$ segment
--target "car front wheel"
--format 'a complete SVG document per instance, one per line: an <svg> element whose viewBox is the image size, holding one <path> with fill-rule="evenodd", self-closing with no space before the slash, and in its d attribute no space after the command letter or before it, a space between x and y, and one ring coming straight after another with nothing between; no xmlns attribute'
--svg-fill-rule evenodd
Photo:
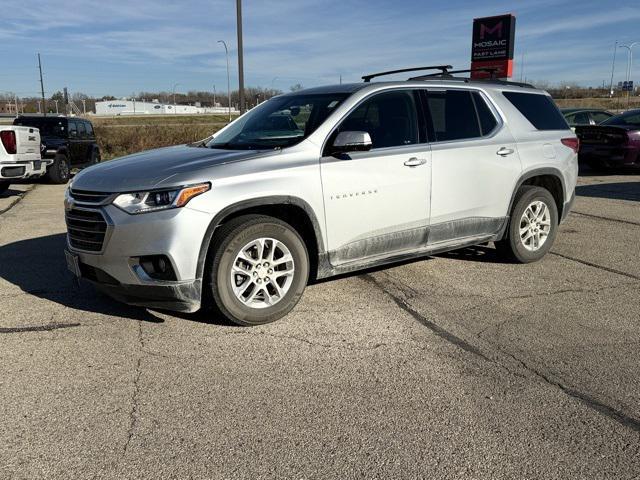
<svg viewBox="0 0 640 480"><path fill-rule="evenodd" d="M506 238L496 243L496 249L506 257L521 263L529 263L542 259L551 248L557 234L558 222L558 210L554 199L549 191L541 187L529 185L525 185L519 189L507 229Z"/></svg>
<svg viewBox="0 0 640 480"><path fill-rule="evenodd" d="M214 236L209 279L210 290L216 307L226 318L237 324L245 326L260 325L278 320L291 311L300 299L308 281L309 271L309 259L305 243L295 229L288 224L278 219L262 215L246 215L232 220L221 226Z"/></svg>
<svg viewBox="0 0 640 480"><path fill-rule="evenodd" d="M8 190L10 186L10 182L0 180L0 194L2 194Z"/></svg>

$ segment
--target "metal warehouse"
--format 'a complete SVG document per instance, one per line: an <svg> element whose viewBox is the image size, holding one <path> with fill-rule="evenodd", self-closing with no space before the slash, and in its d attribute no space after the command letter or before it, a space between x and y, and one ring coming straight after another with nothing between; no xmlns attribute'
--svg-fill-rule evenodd
<svg viewBox="0 0 640 480"><path fill-rule="evenodd" d="M111 116L127 115L170 114L225 114L229 111L227 107L202 107L187 105L179 105L163 104L155 102L140 102L132 100L114 100L112 101L106 101L96 102L96 115ZM236 109L232 109L231 113L238 113Z"/></svg>

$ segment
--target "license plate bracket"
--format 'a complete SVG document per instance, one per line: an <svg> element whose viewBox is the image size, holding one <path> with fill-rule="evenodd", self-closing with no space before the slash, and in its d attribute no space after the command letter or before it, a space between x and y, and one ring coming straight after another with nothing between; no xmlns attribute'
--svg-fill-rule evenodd
<svg viewBox="0 0 640 480"><path fill-rule="evenodd" d="M65 256L68 270L73 273L75 277L81 277L80 267L79 260L78 256L72 253L65 249Z"/></svg>

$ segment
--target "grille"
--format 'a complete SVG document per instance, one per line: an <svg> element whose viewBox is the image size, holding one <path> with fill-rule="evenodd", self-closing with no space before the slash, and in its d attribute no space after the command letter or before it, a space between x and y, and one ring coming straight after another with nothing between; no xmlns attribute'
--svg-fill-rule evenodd
<svg viewBox="0 0 640 480"><path fill-rule="evenodd" d="M71 197L78 202L90 204L104 204L109 200L112 195L112 193L99 192L71 189L70 194Z"/></svg>
<svg viewBox="0 0 640 480"><path fill-rule="evenodd" d="M75 208L66 212L65 217L67 226L69 243L74 248L81 250L93 252L99 252L102 250L107 229L107 224L104 217L100 211L96 210L89 210Z"/></svg>

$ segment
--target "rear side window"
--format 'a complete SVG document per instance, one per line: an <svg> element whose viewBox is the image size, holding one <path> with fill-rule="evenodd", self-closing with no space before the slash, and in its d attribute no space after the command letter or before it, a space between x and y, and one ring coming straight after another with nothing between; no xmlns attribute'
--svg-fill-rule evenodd
<svg viewBox="0 0 640 480"><path fill-rule="evenodd" d="M599 124L609 119L612 115L602 112L591 112L591 116L596 124Z"/></svg>
<svg viewBox="0 0 640 480"><path fill-rule="evenodd" d="M496 127L498 123L496 119L491 110L486 103L486 102L478 92L473 92L473 98L475 103L480 125L482 135L485 136L491 133Z"/></svg>
<svg viewBox="0 0 640 480"><path fill-rule="evenodd" d="M566 121L550 97L542 94L535 94L516 92L503 92L503 94L537 130L567 130L569 127Z"/></svg>
<svg viewBox="0 0 640 480"><path fill-rule="evenodd" d="M427 91L427 104L431 117L435 137L435 141L447 141L476 138L481 137L482 135L472 95L470 91L460 90L448 90L444 91Z"/></svg>

